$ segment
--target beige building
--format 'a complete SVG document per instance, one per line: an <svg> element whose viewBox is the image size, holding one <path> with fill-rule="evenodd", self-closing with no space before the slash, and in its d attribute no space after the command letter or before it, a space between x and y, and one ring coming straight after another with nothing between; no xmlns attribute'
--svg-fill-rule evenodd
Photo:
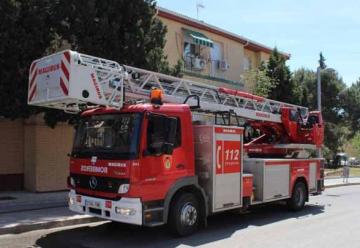
<svg viewBox="0 0 360 248"><path fill-rule="evenodd" d="M181 59L184 64L184 77L197 81L201 81L220 86L247 90L244 86L240 76L247 70L258 67L262 61L266 62L269 59L272 49L266 46L230 32L169 10L162 8L158 8L158 17L167 27L168 31L166 35L166 39L165 52L171 65L175 65ZM282 53L284 57L289 58L288 54Z"/></svg>
<svg viewBox="0 0 360 248"><path fill-rule="evenodd" d="M165 52L171 65L175 65L180 60L184 60L184 77L194 80L231 88L245 89L240 76L248 69L257 67L261 61L267 61L271 52L270 48L240 36L210 25L165 9L158 8L158 17L167 27ZM16 120L0 119L0 136L2 140L0 144L0 190L26 190L38 192L62 190L66 189L66 181L69 170L67 155L71 149L74 128L64 123L59 123L55 129L48 128L42 120L42 116L38 115L27 120ZM287 59L290 55L283 54Z"/></svg>
<svg viewBox="0 0 360 248"><path fill-rule="evenodd" d="M16 120L0 119L0 135L3 139L0 143L0 149L1 153L0 160L0 191L5 190L20 190L24 189L36 192L53 191L66 189L66 181L68 174L68 159L67 155L71 150L72 141L74 132L73 127L63 123L59 123L55 129L50 128L46 126L41 115L25 120Z"/></svg>

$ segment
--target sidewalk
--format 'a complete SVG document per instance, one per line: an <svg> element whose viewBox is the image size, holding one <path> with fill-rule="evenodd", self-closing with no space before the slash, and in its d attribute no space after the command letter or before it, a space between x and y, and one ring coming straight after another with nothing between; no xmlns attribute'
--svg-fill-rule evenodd
<svg viewBox="0 0 360 248"><path fill-rule="evenodd" d="M19 192L0 192L0 235L5 234L12 234L25 232L33 230L49 228L93 222L102 220L92 216L75 214L67 209L67 191L60 192L41 193Z"/></svg>
<svg viewBox="0 0 360 248"><path fill-rule="evenodd" d="M41 193L19 192L4 192L0 193L0 235L5 234L15 234L34 230L58 227L70 225L83 224L93 222L99 222L104 220L87 215L79 215L68 210L67 205L67 191L61 192ZM360 177L351 177L346 185L341 178L337 177L325 178L325 187L327 188L343 186L349 185L360 184Z"/></svg>
<svg viewBox="0 0 360 248"><path fill-rule="evenodd" d="M329 188L341 186L348 186L356 184L360 184L360 177L349 177L348 182L349 183L344 183L343 180L343 178L339 177L326 177L324 183L326 188Z"/></svg>
<svg viewBox="0 0 360 248"><path fill-rule="evenodd" d="M67 204L67 198L68 192L66 191L55 192L45 193L36 193L21 191L16 191L12 192L0 192L0 214L5 213L21 211L28 210L34 210L48 208L61 207L65 207Z"/></svg>

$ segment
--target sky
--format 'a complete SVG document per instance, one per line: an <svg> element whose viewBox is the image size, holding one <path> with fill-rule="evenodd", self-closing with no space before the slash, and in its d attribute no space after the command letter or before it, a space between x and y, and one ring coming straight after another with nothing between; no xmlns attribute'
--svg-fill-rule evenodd
<svg viewBox="0 0 360 248"><path fill-rule="evenodd" d="M270 47L276 47L281 51L291 54L291 58L287 63L292 71L302 67L315 70L318 65L319 53L322 52L326 59L327 66L336 69L348 86L360 78L360 0L254 0L249 1L237 0L158 0L157 5L180 13L193 18L197 18L196 4L201 3L206 7L199 10L199 19L205 22L245 37Z"/></svg>

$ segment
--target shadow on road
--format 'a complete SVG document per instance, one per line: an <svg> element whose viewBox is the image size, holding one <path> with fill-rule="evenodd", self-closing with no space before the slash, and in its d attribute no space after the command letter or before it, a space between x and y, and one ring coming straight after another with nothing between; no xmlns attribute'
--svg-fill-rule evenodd
<svg viewBox="0 0 360 248"><path fill-rule="evenodd" d="M230 212L219 214L208 218L208 227L200 230L195 234L189 237L180 238L176 238L169 233L166 226L155 228L148 228L115 223L106 223L101 225L81 227L49 233L36 241L36 245L46 248L49 247L53 248L60 247L143 247L147 246L156 247L173 247L182 244L192 246L200 245L228 238L237 231L241 231L251 227L258 227L293 218L304 218L320 214L324 212L324 206L308 204L301 212L289 212L283 204L279 203L274 205L261 206L251 209L250 213L241 214Z"/></svg>

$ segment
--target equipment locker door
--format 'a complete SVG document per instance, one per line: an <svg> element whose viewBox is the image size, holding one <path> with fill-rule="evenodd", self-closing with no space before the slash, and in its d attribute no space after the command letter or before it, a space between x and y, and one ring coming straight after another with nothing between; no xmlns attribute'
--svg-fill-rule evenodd
<svg viewBox="0 0 360 248"><path fill-rule="evenodd" d="M311 162L309 165L309 191L312 192L316 191L316 185L317 181L316 180L317 164L316 162Z"/></svg>
<svg viewBox="0 0 360 248"><path fill-rule="evenodd" d="M215 127L214 144L214 154L215 158L214 160L215 164L214 169L214 186L213 211L224 210L224 209L233 208L242 204L242 196L241 198L242 187L242 128L233 128Z"/></svg>

